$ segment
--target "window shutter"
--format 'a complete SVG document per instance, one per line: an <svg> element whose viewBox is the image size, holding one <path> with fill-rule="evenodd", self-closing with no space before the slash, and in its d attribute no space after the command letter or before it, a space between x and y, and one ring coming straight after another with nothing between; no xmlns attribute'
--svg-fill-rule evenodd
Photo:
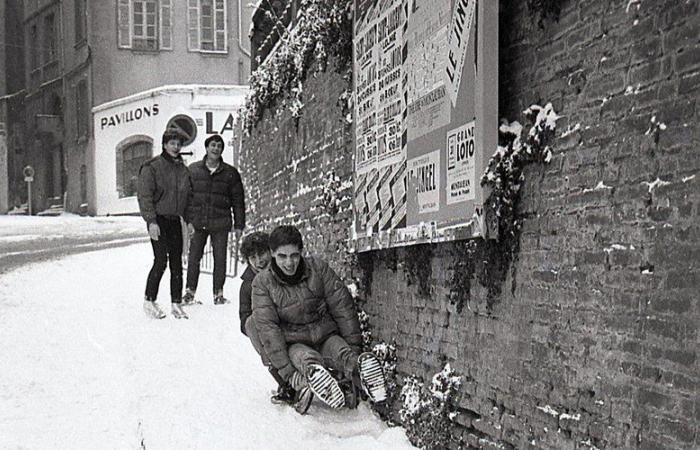
<svg viewBox="0 0 700 450"><path fill-rule="evenodd" d="M199 0L188 0L188 49L191 51L200 51L199 30Z"/></svg>
<svg viewBox="0 0 700 450"><path fill-rule="evenodd" d="M227 51L227 36L226 5L224 0L215 0L214 20L215 28L215 50L224 52Z"/></svg>
<svg viewBox="0 0 700 450"><path fill-rule="evenodd" d="M171 0L161 0L160 9L160 33L161 37L160 48L170 50L172 49L172 19L171 21L172 7Z"/></svg>
<svg viewBox="0 0 700 450"><path fill-rule="evenodd" d="M131 17L131 0L118 0L118 9L117 13L118 27L118 48L131 48L131 25L130 21Z"/></svg>

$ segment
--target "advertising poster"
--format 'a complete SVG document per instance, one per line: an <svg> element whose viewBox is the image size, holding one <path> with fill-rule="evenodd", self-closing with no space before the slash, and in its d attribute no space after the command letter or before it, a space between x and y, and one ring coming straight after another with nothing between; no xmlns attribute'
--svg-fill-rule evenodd
<svg viewBox="0 0 700 450"><path fill-rule="evenodd" d="M475 122L473 121L458 128L449 131L447 135L447 141L446 145L447 153L447 163L446 202L448 205L469 200L475 199L476 178L475 149Z"/></svg>
<svg viewBox="0 0 700 450"><path fill-rule="evenodd" d="M486 215L483 210L486 194L480 183L486 164L497 148L498 62L498 2L477 2L473 0L355 0L354 45L355 142L353 248L362 251L419 243L492 236L484 225Z"/></svg>
<svg viewBox="0 0 700 450"><path fill-rule="evenodd" d="M379 102L378 147L377 164L379 168L399 162L405 157L401 145L402 115L404 108L404 99L402 87L403 76L402 41L402 31L405 20L403 0L393 0L386 2L386 10L378 17L378 82Z"/></svg>
<svg viewBox="0 0 700 450"><path fill-rule="evenodd" d="M408 161L408 186L409 192L415 196L419 213L424 213L438 211L439 207L440 181L439 173L440 161L440 149Z"/></svg>
<svg viewBox="0 0 700 450"><path fill-rule="evenodd" d="M445 70L443 71L444 79L452 105L455 106L459 90L462 73L467 52L468 44L474 18L476 4L476 0L456 0L455 2L448 34L447 51L447 62Z"/></svg>
<svg viewBox="0 0 700 450"><path fill-rule="evenodd" d="M407 42L407 58L406 63L408 111L407 125L409 141L448 124L450 120L450 108L443 77L440 68L444 67L447 53L448 29L450 22L450 0L435 0L428 2L412 2L406 36Z"/></svg>

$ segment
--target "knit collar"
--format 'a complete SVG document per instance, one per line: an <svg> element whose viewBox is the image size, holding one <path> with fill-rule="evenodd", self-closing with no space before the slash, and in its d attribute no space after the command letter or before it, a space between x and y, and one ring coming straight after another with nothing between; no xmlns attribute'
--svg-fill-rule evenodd
<svg viewBox="0 0 700 450"><path fill-rule="evenodd" d="M304 258L301 258L299 264L295 273L290 276L285 274L282 270L276 263L275 259L272 257L271 264L271 268L275 275L282 281L287 284L291 285L295 285L300 283L304 279L305 271L306 267L305 266Z"/></svg>

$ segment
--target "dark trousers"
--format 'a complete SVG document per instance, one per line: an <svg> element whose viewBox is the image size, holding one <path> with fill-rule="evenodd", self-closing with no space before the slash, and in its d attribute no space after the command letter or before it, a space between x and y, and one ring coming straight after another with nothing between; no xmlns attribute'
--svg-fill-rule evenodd
<svg viewBox="0 0 700 450"><path fill-rule="evenodd" d="M171 217L157 216L156 221L160 229L160 235L157 241L151 240L154 256L153 264L148 276L145 293L146 299L153 301L157 298L160 282L166 268L169 264L170 270L170 288L171 300L174 304L181 302L183 280L182 279L182 256L183 242L181 222L179 217Z"/></svg>
<svg viewBox="0 0 700 450"><path fill-rule="evenodd" d="M213 294L216 295L222 293L226 275L228 235L228 230L214 231L196 229L190 240L190 245L188 258L187 281L186 287L190 290L194 292L197 288L200 271L200 264L207 238L210 238L214 261L213 268Z"/></svg>

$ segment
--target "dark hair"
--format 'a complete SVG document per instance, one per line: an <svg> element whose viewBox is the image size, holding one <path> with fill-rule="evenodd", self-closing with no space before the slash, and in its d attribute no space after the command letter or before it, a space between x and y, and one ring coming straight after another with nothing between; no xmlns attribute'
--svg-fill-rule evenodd
<svg viewBox="0 0 700 450"><path fill-rule="evenodd" d="M253 232L243 238L240 248L240 252L245 260L255 255L258 255L263 253L269 251L269 234L262 232Z"/></svg>
<svg viewBox="0 0 700 450"><path fill-rule="evenodd" d="M209 143L212 141L217 141L221 143L222 147L225 147L224 141L222 137L218 134L214 134L210 136L204 141L205 148L208 147Z"/></svg>
<svg viewBox="0 0 700 450"><path fill-rule="evenodd" d="M178 132L174 130L170 129L168 129L163 133L162 138L162 146L164 146L171 140L177 140L182 144L184 141L184 137Z"/></svg>
<svg viewBox="0 0 700 450"><path fill-rule="evenodd" d="M303 247L303 242L301 234L295 226L289 225L282 225L275 228L271 233L269 239L269 246L270 250L274 251L282 246L290 244L295 245L301 250Z"/></svg>

